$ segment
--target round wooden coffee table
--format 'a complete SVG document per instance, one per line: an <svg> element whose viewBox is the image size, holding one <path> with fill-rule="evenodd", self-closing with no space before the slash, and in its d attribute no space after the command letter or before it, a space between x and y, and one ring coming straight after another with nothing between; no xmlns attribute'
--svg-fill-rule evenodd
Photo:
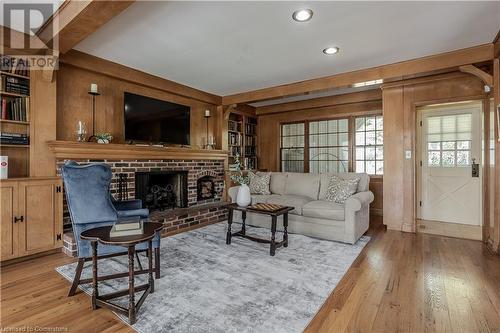
<svg viewBox="0 0 500 333"><path fill-rule="evenodd" d="M90 241L92 246L93 278L92 277L93 285L92 306L94 310L102 306L125 315L129 318L130 325L136 323L136 314L146 298L148 294L154 292L154 286L152 256L152 241L156 233L163 229L163 224L155 222L144 222L144 232L138 235L119 237L110 237L111 226L100 227L87 230L81 233L81 238ZM97 260L98 258L97 247L98 242L104 245L122 246L128 248L128 271L129 285L128 289L115 292L104 295L99 295L98 290L98 269ZM148 273L148 283L134 287L134 277L137 273L134 269L134 264L135 246L143 242L148 242L148 247L147 251L148 257L148 271L138 273ZM128 309L109 302L109 300L129 294L129 300ZM135 303L135 292L145 291L137 303ZM114 275L115 278L127 276L127 273L119 273Z"/></svg>

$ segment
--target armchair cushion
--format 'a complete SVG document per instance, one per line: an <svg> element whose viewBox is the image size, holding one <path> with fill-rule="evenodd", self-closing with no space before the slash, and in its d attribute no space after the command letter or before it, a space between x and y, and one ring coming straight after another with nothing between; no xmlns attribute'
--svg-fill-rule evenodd
<svg viewBox="0 0 500 333"><path fill-rule="evenodd" d="M111 199L116 210L120 211L121 210L131 210L142 209L142 200L138 199L128 200L119 201Z"/></svg>
<svg viewBox="0 0 500 333"><path fill-rule="evenodd" d="M302 215L306 217L310 217L315 218L333 220L344 221L345 215L344 205L342 204L326 201L317 200L319 201L312 201L306 204L302 208Z"/></svg>
<svg viewBox="0 0 500 333"><path fill-rule="evenodd" d="M148 218L149 216L149 210L147 209L131 209L129 210L118 210L117 213L119 218L135 217Z"/></svg>

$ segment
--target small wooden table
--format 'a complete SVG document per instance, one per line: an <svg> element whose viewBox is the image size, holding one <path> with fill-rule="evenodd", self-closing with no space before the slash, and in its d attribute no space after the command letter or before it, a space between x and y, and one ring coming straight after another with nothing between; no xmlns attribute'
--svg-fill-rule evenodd
<svg viewBox="0 0 500 333"><path fill-rule="evenodd" d="M129 318L130 325L136 323L136 314L146 298L148 294L154 292L154 286L152 256L152 240L157 232L163 229L163 224L155 222L144 222L144 230L143 234L130 236L118 237L110 237L109 233L112 226L99 227L87 230L81 233L81 238L90 241L92 246L93 277L92 280L93 284L92 307L94 310L102 306L125 315ZM98 278L98 271L97 258L98 260L97 246L98 242L105 245L122 246L128 248L128 273L119 273L114 275L114 277L123 277L128 275L129 281L129 289L118 291L104 295L99 295L98 290L98 281L103 280ZM148 257L148 270L136 272L134 269L134 263L135 247L137 244L148 241L148 247L147 251ZM129 299L128 309L109 302L109 300L127 295L128 293ZM134 287L134 278L136 274L142 274L148 272L148 283ZM137 303L135 303L135 292L145 291Z"/></svg>
<svg viewBox="0 0 500 333"><path fill-rule="evenodd" d="M270 244L270 255L274 256L277 248L282 247L288 247L288 212L293 210L295 207L284 206L284 208L277 211L269 211L252 209L248 207L241 207L234 203L227 206L228 210L228 228L226 238L226 244L231 244L231 237L242 237L256 242ZM246 234L246 226L245 224L247 211L249 212L271 216L271 240L254 237ZM241 211L242 213L242 228L240 231L232 233L231 231L231 227L233 220L233 214L234 210ZM277 217L283 214L283 225L284 229L283 240L280 242L276 242L275 237L277 222Z"/></svg>

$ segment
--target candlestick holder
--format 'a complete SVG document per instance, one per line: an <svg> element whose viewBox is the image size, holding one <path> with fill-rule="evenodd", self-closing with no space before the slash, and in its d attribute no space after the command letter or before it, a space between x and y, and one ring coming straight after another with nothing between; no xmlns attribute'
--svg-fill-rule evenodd
<svg viewBox="0 0 500 333"><path fill-rule="evenodd" d="M89 91L88 94L92 96L92 130L91 134L93 134L88 138L88 142L93 141L91 140L95 138L95 127L96 129L95 118L96 100L96 96L97 96L101 95L97 92L95 92Z"/></svg>

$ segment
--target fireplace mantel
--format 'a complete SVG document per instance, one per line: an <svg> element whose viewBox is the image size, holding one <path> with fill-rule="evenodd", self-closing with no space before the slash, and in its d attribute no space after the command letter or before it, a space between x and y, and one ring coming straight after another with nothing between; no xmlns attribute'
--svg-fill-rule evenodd
<svg viewBox="0 0 500 333"><path fill-rule="evenodd" d="M221 150L210 150L174 147L165 147L145 146L129 144L109 144L87 143L67 141L48 141L47 144L49 148L54 154L57 159L92 159L115 160L122 160L127 159L138 160L161 159L168 160L172 159L177 160L227 160L227 151Z"/></svg>

